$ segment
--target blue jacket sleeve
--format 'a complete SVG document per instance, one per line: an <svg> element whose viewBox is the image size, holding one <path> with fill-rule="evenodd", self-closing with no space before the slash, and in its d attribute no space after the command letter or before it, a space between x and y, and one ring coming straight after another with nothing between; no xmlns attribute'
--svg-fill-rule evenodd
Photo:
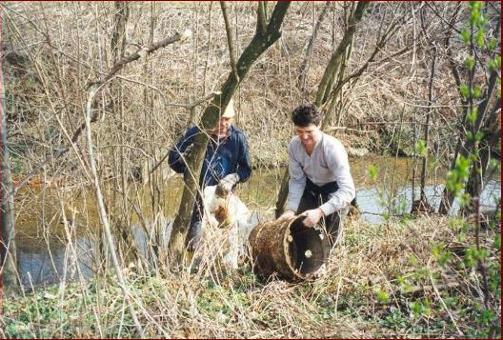
<svg viewBox="0 0 503 340"><path fill-rule="evenodd" d="M248 147L247 140L244 134L240 133L239 136L239 147L237 167L237 173L239 176L239 182L245 182L250 176L252 171L251 166Z"/></svg>
<svg viewBox="0 0 503 340"><path fill-rule="evenodd" d="M182 155L189 145L191 145L194 141L195 135L200 131L195 125L187 130L184 136L179 140L175 146L170 149L168 157L168 164L175 172L180 173L184 173L186 167L186 163L183 158Z"/></svg>

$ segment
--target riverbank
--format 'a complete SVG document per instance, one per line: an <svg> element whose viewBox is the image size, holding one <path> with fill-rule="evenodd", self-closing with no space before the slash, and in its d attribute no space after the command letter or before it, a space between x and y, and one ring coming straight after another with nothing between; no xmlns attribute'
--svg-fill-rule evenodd
<svg viewBox="0 0 503 340"><path fill-rule="evenodd" d="M313 283L288 284L282 281L273 281L265 284L256 280L249 265L245 263L238 272L215 281L208 270L201 270L196 274L147 274L131 264L125 271L129 288L135 301L134 306L147 337L219 337L223 338L328 337L360 338L393 337L500 337L500 248L499 225L494 223L480 233L480 243L482 251L476 252L473 227L462 220L424 216L416 219L390 220L380 225L369 224L359 218L346 223L344 238L331 257L326 276ZM137 336L115 276L110 272L86 282L57 285L25 295L8 296L4 301L3 315L0 319L0 337L126 337ZM483 259L487 273L490 309L484 307L483 280L475 264L477 259Z"/></svg>
<svg viewBox="0 0 503 340"><path fill-rule="evenodd" d="M101 256L98 251L100 223L93 191L84 186L41 189L36 187L27 186L17 193L16 235L18 270L24 286L28 289L32 286L43 286L61 280L65 273L67 278L76 276L75 266L77 262L81 265L84 277L88 278L92 277ZM357 188L357 201L363 223L379 224L385 222L391 217L410 216L412 204L412 195L410 173L414 162L412 158L370 157L351 159L352 174ZM130 198L140 209L126 212L122 209L109 212L114 216L129 220L127 225L136 227L123 229L124 225L118 219L114 224L115 236L120 239L123 235L119 230L127 230L131 238L124 249L137 249L144 255L147 251L147 245L153 225L158 225L161 217L167 221L173 219L179 206L179 201L183 184L181 176L173 176L163 183L160 194L162 207L161 213L151 211L153 198L148 185L135 184L130 193ZM276 199L284 169L280 168L270 169L256 168L248 182L238 185L237 194L253 212L266 219L273 219ZM436 209L442 193L445 174L439 170L431 171L433 179L427 181L425 191L429 204ZM483 211L497 206L500 195L500 182L496 180L487 183L481 196ZM110 187L105 185L107 196L112 202L113 196L108 191ZM415 198L419 197L418 185L415 186ZM373 173L369 174L371 168Z"/></svg>

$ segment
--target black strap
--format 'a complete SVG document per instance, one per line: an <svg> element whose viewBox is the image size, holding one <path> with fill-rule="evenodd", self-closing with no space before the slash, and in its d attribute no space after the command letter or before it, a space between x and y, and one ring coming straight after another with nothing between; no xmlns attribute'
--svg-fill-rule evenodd
<svg viewBox="0 0 503 340"><path fill-rule="evenodd" d="M310 179L306 177L306 185L305 189L310 191L316 196L321 195L326 197L327 196L332 193L336 192L339 188L339 187L336 181L331 182L327 183L322 186L318 186L313 183Z"/></svg>

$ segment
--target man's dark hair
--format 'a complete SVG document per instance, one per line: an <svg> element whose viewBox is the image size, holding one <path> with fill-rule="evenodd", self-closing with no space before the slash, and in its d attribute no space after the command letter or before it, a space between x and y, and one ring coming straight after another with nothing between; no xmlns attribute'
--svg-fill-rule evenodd
<svg viewBox="0 0 503 340"><path fill-rule="evenodd" d="M292 120L295 126L304 127L309 126L307 125L313 124L317 126L321 123L321 113L317 109L315 105L309 103L307 104L303 104L294 109L292 113Z"/></svg>

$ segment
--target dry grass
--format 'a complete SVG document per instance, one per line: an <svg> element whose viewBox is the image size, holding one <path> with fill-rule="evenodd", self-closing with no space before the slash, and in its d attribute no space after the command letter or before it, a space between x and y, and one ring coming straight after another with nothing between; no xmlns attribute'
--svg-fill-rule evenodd
<svg viewBox="0 0 503 340"><path fill-rule="evenodd" d="M344 239L332 255L326 276L312 283L291 284L284 281L258 282L246 262L238 272L216 275L209 261L202 261L199 271L160 275L139 273L133 267L127 270L127 281L134 298L136 310L148 337L253 338L343 337L349 338L404 337L469 337L486 334L491 325L484 322L478 313L481 305L479 276L469 268L463 267L462 260L455 255L445 264L440 267L438 253L434 249L439 244L444 244L446 249L455 245L466 249L473 243L469 236L463 241L456 240L461 222L437 217L422 217L414 220L389 222L383 225L370 225L358 220L349 221L346 226ZM97 277L84 284L73 283L66 286L56 286L21 297L12 297L5 300L4 315L0 321L6 337L128 337L136 335L114 275L110 274L105 277ZM482 238L489 243L494 230L487 230ZM492 257L500 254L488 244Z"/></svg>

